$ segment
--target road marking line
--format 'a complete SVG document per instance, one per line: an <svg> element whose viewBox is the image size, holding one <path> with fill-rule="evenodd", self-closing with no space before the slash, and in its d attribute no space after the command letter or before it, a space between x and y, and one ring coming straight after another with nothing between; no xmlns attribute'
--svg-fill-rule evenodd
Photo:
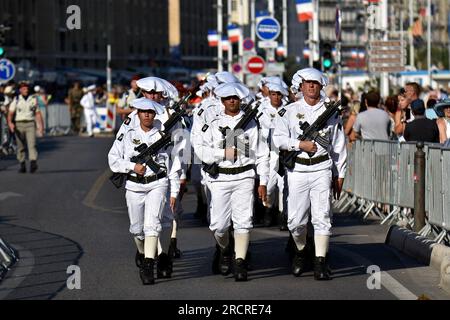
<svg viewBox="0 0 450 320"><path fill-rule="evenodd" d="M401 300L416 300L419 298L394 278L386 271L381 271L381 285L392 294L396 297ZM363 265L367 268L368 266L375 265L371 261L360 255L345 249L333 245L333 250L340 253L340 254L348 257L358 264Z"/></svg>
<svg viewBox="0 0 450 320"><path fill-rule="evenodd" d="M3 201L9 198L16 197L23 197L23 195L21 194L16 193L12 192L2 192L4 193L0 193L0 201Z"/></svg>
<svg viewBox="0 0 450 320"><path fill-rule="evenodd" d="M99 206L95 204L95 200L98 194L102 188L105 182L108 180L111 173L109 169L106 169L104 173L99 177L97 179L82 202L83 204L84 205L90 208L101 211L105 211L119 213L124 213L124 211L123 210L119 210L109 209Z"/></svg>
<svg viewBox="0 0 450 320"><path fill-rule="evenodd" d="M405 287L388 273L389 272L383 271L381 273L381 283L383 287L396 297L401 300L417 300L418 297ZM333 245L333 250L338 252L342 255L347 256L359 265L366 268L371 265L375 264L364 257L348 250L334 246ZM253 229L252 231L257 233L275 236L283 236L284 232L280 231L269 230L259 229ZM362 236L369 236L367 235L359 235Z"/></svg>

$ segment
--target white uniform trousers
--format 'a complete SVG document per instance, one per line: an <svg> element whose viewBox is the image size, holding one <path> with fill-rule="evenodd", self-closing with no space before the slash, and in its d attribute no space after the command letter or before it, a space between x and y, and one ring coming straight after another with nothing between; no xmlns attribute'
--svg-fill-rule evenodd
<svg viewBox="0 0 450 320"><path fill-rule="evenodd" d="M137 192L129 190L126 191L126 199L130 222L130 233L142 240L146 237L153 236L158 237L163 227L171 227L173 219L173 215L171 215L171 210L164 210L167 200L167 191L168 187L167 182L155 181L148 185L150 186L154 184L150 191L142 192Z"/></svg>
<svg viewBox="0 0 450 320"><path fill-rule="evenodd" d="M95 127L97 120L97 114L95 108L84 108L84 115L86 124L86 128L88 135L92 135L93 133L93 128Z"/></svg>
<svg viewBox="0 0 450 320"><path fill-rule="evenodd" d="M254 186L255 182L254 178L246 178L234 181L210 181L208 185L211 195L210 230L219 236L223 236L228 231L232 220L235 233L248 233L253 226L252 222L254 195Z"/></svg>
<svg viewBox="0 0 450 320"><path fill-rule="evenodd" d="M311 213L311 221L314 228L315 235L321 235L330 236L332 212L331 211L331 184L332 174L331 170L323 170L315 172L288 172L288 184L289 188L288 195L288 228L294 236L300 236L305 232L309 217L309 208Z"/></svg>

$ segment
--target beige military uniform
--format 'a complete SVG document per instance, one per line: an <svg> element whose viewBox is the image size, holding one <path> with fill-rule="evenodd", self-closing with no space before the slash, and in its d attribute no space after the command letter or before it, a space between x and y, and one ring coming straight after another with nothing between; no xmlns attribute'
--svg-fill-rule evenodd
<svg viewBox="0 0 450 320"><path fill-rule="evenodd" d="M14 99L10 105L9 112L15 112L15 124L16 128L15 132L17 140L17 158L20 163L25 162L25 146L28 146L29 161L36 161L38 156L36 148L36 113L40 112L35 96L30 95L26 98L20 95Z"/></svg>

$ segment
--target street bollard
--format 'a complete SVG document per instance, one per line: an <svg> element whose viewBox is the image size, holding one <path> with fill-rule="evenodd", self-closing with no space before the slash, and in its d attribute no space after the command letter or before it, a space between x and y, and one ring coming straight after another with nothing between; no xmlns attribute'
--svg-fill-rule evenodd
<svg viewBox="0 0 450 320"><path fill-rule="evenodd" d="M423 151L424 145L423 141L416 144L417 149L414 155L414 231L419 232L425 225L425 160L425 152Z"/></svg>

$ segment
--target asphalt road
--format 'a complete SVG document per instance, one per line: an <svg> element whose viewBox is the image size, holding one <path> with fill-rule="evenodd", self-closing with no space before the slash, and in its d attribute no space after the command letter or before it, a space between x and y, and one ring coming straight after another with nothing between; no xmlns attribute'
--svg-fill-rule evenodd
<svg viewBox="0 0 450 320"><path fill-rule="evenodd" d="M108 180L107 153L112 143L112 138L55 137L39 140L40 159L38 173L21 175L17 173L18 165L13 158L0 159L0 235L18 250L21 258L0 286L0 299L91 299L232 300L249 299L253 300L344 299L415 299L423 294L432 299L450 299L448 295L438 287L439 275L434 269L422 265L383 244L389 227L379 225L376 221L364 221L344 213L335 214L333 234L330 249L333 280L326 282L314 281L311 271L297 278L291 276L287 256L284 250L288 234L275 228L254 228L251 237L252 269L249 273L249 282L236 283L231 276L212 275L210 266L214 249L214 241L209 229L193 216L196 205L192 187L183 200L184 212L179 233L179 246L182 251L182 258L175 261L173 278L158 281L154 286L142 286L134 261L135 245L128 231L129 225L123 190L116 190ZM79 266L81 274L81 289L68 290L66 283L68 277L67 268L72 265ZM372 265L379 266L381 273L381 288L368 289L369 275L366 270Z"/></svg>

